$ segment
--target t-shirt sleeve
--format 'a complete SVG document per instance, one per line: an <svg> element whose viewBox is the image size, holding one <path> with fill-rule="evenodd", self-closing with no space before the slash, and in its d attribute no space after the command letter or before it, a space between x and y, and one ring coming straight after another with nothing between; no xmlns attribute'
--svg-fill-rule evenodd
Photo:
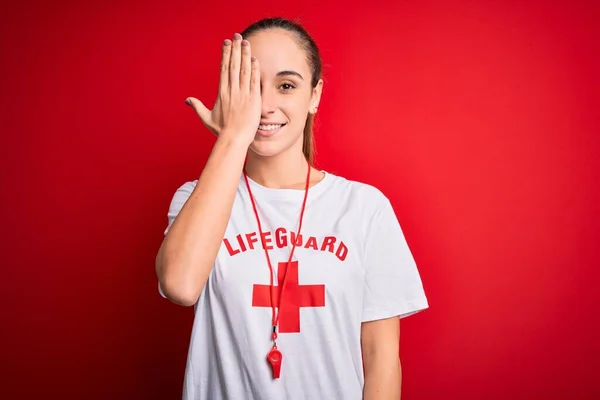
<svg viewBox="0 0 600 400"><path fill-rule="evenodd" d="M196 181L191 182L187 182L180 186L176 191L171 200L167 214L167 226L164 232L165 236L166 235L174 222L179 213L185 204L192 193L196 185Z"/></svg>
<svg viewBox="0 0 600 400"><path fill-rule="evenodd" d="M367 233L364 256L366 273L364 287L363 313L362 322L397 316L403 318L412 315L429 307L419 272L398 220L388 199L382 195L379 205L371 219Z"/></svg>
<svg viewBox="0 0 600 400"><path fill-rule="evenodd" d="M191 181L185 183L178 188L174 194L171 200L167 214L167 225L164 231L164 235L166 235L173 224L176 218L190 196L194 189L197 181ZM163 292L159 281L158 285L158 289L161 296L167 298Z"/></svg>

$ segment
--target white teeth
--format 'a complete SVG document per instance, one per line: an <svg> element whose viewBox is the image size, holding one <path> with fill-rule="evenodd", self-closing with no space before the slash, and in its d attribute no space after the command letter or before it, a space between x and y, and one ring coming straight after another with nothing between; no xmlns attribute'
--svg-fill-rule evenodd
<svg viewBox="0 0 600 400"><path fill-rule="evenodd" d="M280 128L282 127L281 123L280 125L259 125L259 129L262 130L266 131L279 129Z"/></svg>

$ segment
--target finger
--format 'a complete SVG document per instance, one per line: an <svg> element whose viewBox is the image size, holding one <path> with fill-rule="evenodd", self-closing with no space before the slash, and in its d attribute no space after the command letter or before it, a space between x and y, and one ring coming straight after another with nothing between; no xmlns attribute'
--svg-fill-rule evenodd
<svg viewBox="0 0 600 400"><path fill-rule="evenodd" d="M206 124L209 120L211 112L201 101L196 98L192 97L188 97L185 102L193 108L202 121Z"/></svg>
<svg viewBox="0 0 600 400"><path fill-rule="evenodd" d="M244 39L241 44L241 59L240 82L240 88L243 92L248 93L250 88L251 62L251 47L249 42Z"/></svg>
<svg viewBox="0 0 600 400"><path fill-rule="evenodd" d="M227 91L229 84L229 67L232 45L232 40L226 39L223 44L222 48L221 71L219 85L219 89L222 94Z"/></svg>
<svg viewBox="0 0 600 400"><path fill-rule="evenodd" d="M239 88L239 80L241 57L241 43L242 37L237 32L234 37L230 59L229 74L229 78L230 88Z"/></svg>
<svg viewBox="0 0 600 400"><path fill-rule="evenodd" d="M260 68L258 60L253 56L251 56L251 63L250 86L250 94L256 94L260 95Z"/></svg>

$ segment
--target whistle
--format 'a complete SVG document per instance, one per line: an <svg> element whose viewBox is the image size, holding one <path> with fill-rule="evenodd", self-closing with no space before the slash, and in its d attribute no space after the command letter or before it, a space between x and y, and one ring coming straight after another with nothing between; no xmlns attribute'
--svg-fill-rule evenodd
<svg viewBox="0 0 600 400"><path fill-rule="evenodd" d="M277 348L275 344L268 354L267 357L268 362L271 364L273 371L273 378L277 380L280 376L281 367L282 359L282 353Z"/></svg>

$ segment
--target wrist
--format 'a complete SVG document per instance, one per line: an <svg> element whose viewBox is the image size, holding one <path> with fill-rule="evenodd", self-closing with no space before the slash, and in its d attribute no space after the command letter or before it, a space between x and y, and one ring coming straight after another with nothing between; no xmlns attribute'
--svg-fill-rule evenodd
<svg viewBox="0 0 600 400"><path fill-rule="evenodd" d="M228 147L240 147L245 149L246 151L254 139L254 136L251 137L238 131L222 130L218 135L217 141Z"/></svg>
<svg viewBox="0 0 600 400"><path fill-rule="evenodd" d="M237 134L230 135L226 134L224 136L222 131L216 141L215 146L233 150L236 151L246 152L251 143L252 142L241 137Z"/></svg>

